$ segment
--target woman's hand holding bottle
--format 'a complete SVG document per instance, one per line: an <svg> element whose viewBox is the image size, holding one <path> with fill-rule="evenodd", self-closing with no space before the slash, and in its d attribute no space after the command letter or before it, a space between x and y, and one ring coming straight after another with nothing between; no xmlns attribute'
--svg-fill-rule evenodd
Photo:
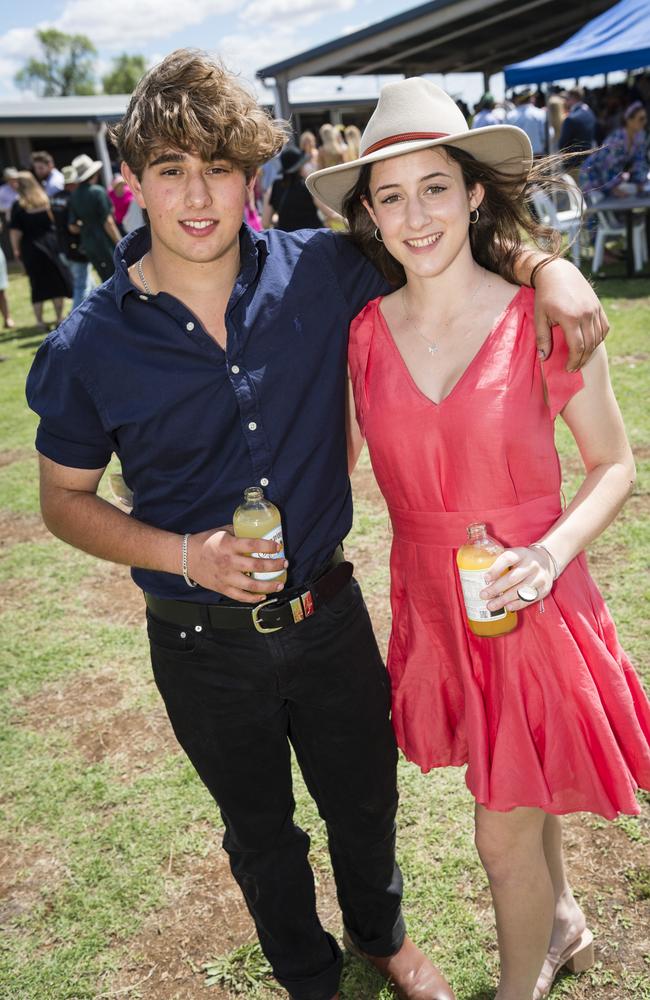
<svg viewBox="0 0 650 1000"><path fill-rule="evenodd" d="M510 611L519 611L543 600L550 592L556 577L556 566L552 557L546 548L530 546L507 548L500 554L485 575L486 587L480 593L481 598L488 601L488 609L498 610L504 607Z"/></svg>

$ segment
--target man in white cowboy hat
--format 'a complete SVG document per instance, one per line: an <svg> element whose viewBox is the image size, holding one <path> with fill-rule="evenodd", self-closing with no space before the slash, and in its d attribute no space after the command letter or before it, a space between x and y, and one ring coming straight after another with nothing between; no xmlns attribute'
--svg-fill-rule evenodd
<svg viewBox="0 0 650 1000"><path fill-rule="evenodd" d="M70 201L73 193L78 187L77 172L74 166L68 165L62 168L65 185L64 190L52 196L50 202L56 225L59 245L59 252L63 255L72 275L73 283L72 310L76 308L87 296L94 286L89 260L80 247L80 236L81 228L77 219L70 220Z"/></svg>
<svg viewBox="0 0 650 1000"><path fill-rule="evenodd" d="M395 860L396 746L390 723L388 683L363 601L339 546L353 523L345 436L346 360L348 324L366 302L388 288L384 279L344 236L324 230L254 232L241 221L259 164L271 158L287 140L283 123L270 122L240 82L206 54L180 49L143 76L114 135L126 179L150 223L119 243L116 273L40 347L26 387L29 403L38 413L42 509L50 530L88 553L133 567L133 578L145 593L153 671L177 737L220 809L225 827L224 845L274 974L294 1000L337 1000L342 950L317 917L307 835L294 822L290 743L325 822L349 949L371 962L393 985L401 1000L453 1000L452 988L406 934L400 906L402 880ZM574 362L592 350L607 326L593 291L571 264L560 261L548 265L560 287L539 280L539 342L548 351L550 326L560 321L568 331ZM273 541L236 538L231 514L249 484L259 484L284 514L287 586L251 576L269 564L250 557L251 548L278 555ZM98 484L113 452L117 452L135 501L131 517L97 497ZM396 132L435 130L426 107L375 131L377 140L391 142ZM533 259L520 262L520 280L529 278Z"/></svg>
<svg viewBox="0 0 650 1000"><path fill-rule="evenodd" d="M101 160L94 160L85 153L73 158L72 165L76 172L77 187L70 199L70 222L74 224L81 223L80 245L83 252L95 269L102 281L107 280L114 272L113 251L122 237L114 218L112 204L104 187L97 182L102 166Z"/></svg>

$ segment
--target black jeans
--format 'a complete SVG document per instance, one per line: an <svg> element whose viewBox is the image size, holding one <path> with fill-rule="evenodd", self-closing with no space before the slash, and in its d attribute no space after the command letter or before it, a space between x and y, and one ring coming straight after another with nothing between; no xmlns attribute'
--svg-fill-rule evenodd
<svg viewBox="0 0 650 1000"><path fill-rule="evenodd" d="M389 682L358 585L353 580L329 603L303 622L266 636L250 630L214 630L206 623L198 629L167 624L147 614L154 675L178 740L220 808L225 826L224 846L276 978L296 1000L330 1000L337 991L342 961L337 943L322 927L316 912L313 876L308 861L309 837L295 824L290 761L291 742L309 790L327 826L329 848L344 922L356 944L373 955L393 955L403 942L404 928L400 907L403 880L395 861L396 747L389 716Z"/></svg>

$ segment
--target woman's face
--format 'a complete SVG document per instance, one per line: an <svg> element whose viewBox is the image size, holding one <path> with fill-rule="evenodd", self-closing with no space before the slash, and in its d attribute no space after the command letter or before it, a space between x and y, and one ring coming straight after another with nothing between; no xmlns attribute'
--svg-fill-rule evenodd
<svg viewBox="0 0 650 1000"><path fill-rule="evenodd" d="M647 114L645 109L641 108L628 119L627 124L629 130L635 133L645 129L647 122Z"/></svg>
<svg viewBox="0 0 650 1000"><path fill-rule="evenodd" d="M466 189L460 165L443 150L432 148L379 161L372 165L370 180L370 201L363 202L391 255L403 265L406 271L422 276L434 276L442 273L463 253L471 254L469 243L470 212L479 206L484 194L482 186L477 184L470 192Z"/></svg>

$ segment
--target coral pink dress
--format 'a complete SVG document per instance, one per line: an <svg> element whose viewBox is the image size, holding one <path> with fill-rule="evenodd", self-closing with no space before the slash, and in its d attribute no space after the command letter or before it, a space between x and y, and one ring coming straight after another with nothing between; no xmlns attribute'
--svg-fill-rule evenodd
<svg viewBox="0 0 650 1000"><path fill-rule="evenodd" d="M380 299L371 301L351 325L349 359L359 423L366 437L376 478L389 508L394 537L391 554L391 603L393 620L388 659L393 691L393 722L401 749L425 771L438 766L467 764L466 782L477 801L489 808L538 807L555 814L585 810L613 818L618 813L638 813L636 786L650 789L650 704L621 646L606 605L588 571L584 554L574 559L557 580L541 614L538 603L519 613L516 630L502 637L477 638L467 627L455 556L471 521L486 521L489 533L505 545L524 546L540 538L561 513L561 471L554 443L554 417L583 385L582 376L565 372L566 347L560 330L554 331L554 349L544 368L549 403L544 398L542 367L536 356L533 290L519 289L454 388L438 405L425 396L414 383L380 311Z"/></svg>

